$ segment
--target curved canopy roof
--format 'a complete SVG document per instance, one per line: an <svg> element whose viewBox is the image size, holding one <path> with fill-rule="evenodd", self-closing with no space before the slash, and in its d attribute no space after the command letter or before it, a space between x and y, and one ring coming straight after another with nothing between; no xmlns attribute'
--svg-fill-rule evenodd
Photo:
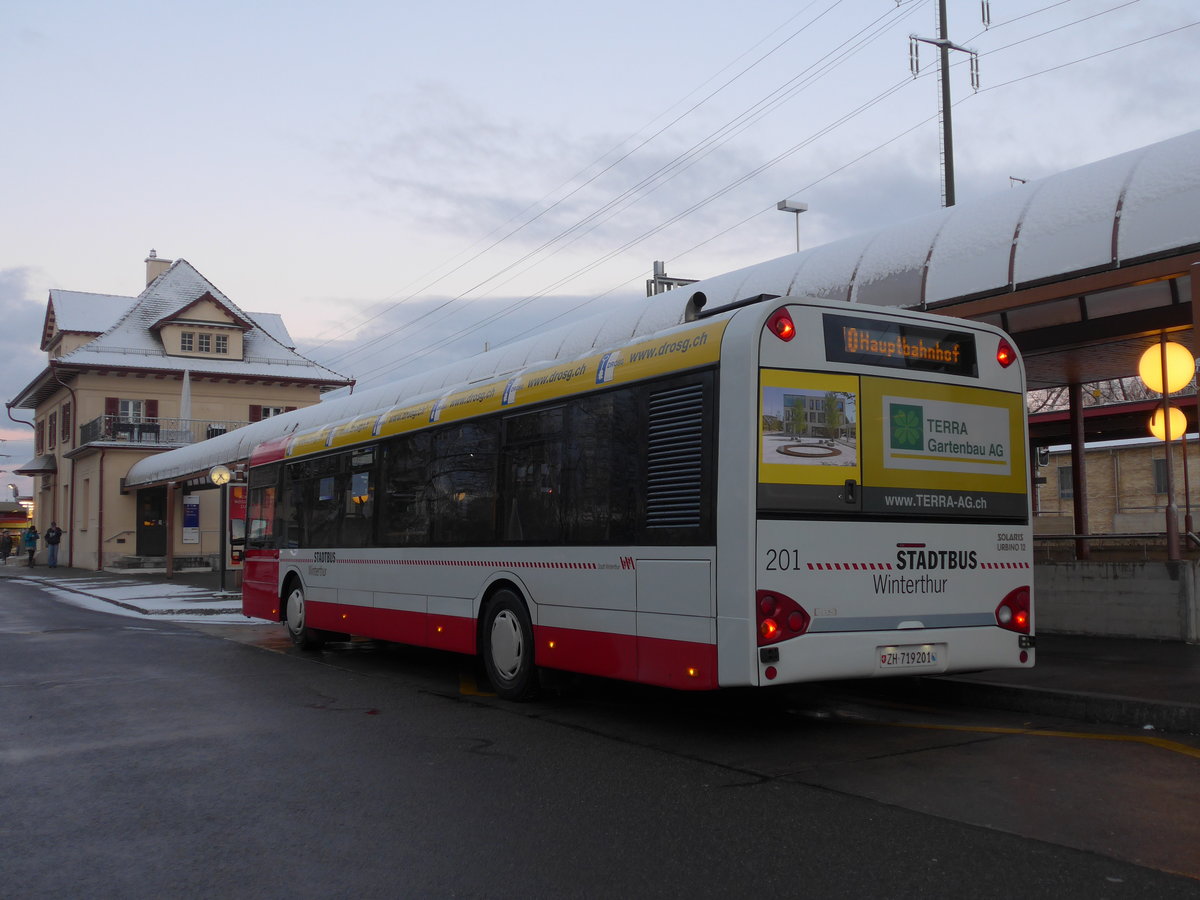
<svg viewBox="0 0 1200 900"><path fill-rule="evenodd" d="M1025 288L1101 269L1122 267L1200 246L1200 130L1006 190L996 195L937 211L903 223L816 247L700 282L683 291L703 290L710 308L762 293L806 295L886 306L922 307Z"/></svg>

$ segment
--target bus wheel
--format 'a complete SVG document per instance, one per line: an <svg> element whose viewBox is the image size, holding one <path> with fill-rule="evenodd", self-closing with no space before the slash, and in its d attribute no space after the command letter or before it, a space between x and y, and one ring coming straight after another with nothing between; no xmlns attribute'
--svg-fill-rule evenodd
<svg viewBox="0 0 1200 900"><path fill-rule="evenodd" d="M531 699L536 695L539 685L538 674L534 662L533 634L530 616L522 599L512 590L501 590L494 595L487 606L482 629L482 647L484 662L488 677L496 694L507 700L518 701Z"/></svg>
<svg viewBox="0 0 1200 900"><path fill-rule="evenodd" d="M285 620L288 633L294 645L300 649L313 651L321 649L326 640L326 633L309 627L306 623L306 607L304 590L300 581L291 581L289 589L285 589Z"/></svg>

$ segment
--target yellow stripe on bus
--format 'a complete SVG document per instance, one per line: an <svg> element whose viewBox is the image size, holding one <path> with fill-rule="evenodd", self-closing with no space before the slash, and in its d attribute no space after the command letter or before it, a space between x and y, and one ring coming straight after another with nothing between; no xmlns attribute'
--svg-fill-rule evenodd
<svg viewBox="0 0 1200 900"><path fill-rule="evenodd" d="M445 422L466 419L648 379L719 362L725 319L700 326L686 327L609 351L520 373L515 376L449 392L436 400L379 410L334 428L332 440L329 426L297 436L286 453L289 458L323 450L330 446L339 447L417 430Z"/></svg>

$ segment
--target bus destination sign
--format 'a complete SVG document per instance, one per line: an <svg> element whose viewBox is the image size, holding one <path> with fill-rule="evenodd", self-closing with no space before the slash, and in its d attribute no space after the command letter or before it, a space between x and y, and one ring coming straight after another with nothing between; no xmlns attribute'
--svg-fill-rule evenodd
<svg viewBox="0 0 1200 900"><path fill-rule="evenodd" d="M831 361L925 371L978 378L975 337L970 333L893 321L827 314L823 318L824 338L827 359Z"/></svg>

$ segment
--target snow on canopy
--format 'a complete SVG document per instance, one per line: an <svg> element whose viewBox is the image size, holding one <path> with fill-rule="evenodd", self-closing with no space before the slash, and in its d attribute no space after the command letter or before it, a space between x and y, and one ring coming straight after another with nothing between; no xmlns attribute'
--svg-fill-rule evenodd
<svg viewBox="0 0 1200 900"><path fill-rule="evenodd" d="M255 423L213 439L142 460L129 471L128 485L143 485L195 474L217 464L245 460L259 442L439 396L453 386L515 374L527 368L576 359L683 323L687 302L697 291L706 295L706 312L761 294L808 296L885 306L921 307L947 300L1016 290L1031 282L1064 279L1087 269L1125 266L1200 243L1200 130L905 222L730 272L650 298L635 298L615 303L605 314L545 333L430 372Z"/></svg>

